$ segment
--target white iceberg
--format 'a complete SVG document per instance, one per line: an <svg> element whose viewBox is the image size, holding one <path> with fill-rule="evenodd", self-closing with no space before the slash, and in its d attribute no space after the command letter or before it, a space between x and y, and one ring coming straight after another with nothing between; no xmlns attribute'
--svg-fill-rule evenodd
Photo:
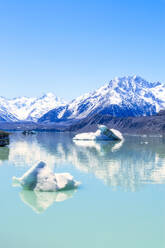
<svg viewBox="0 0 165 248"><path fill-rule="evenodd" d="M13 179L15 186L20 185L25 189L30 190L47 192L51 192L63 190L68 190L73 189L79 186L80 183L74 180L72 175L68 173L58 173L54 174L50 168L43 162L40 162L40 163L34 166L27 171L23 176L19 178L13 177Z"/></svg>
<svg viewBox="0 0 165 248"><path fill-rule="evenodd" d="M82 133L78 134L74 136L73 140L123 140L123 136L122 135L118 130L114 129L109 129L104 125L98 125L98 130L96 132Z"/></svg>

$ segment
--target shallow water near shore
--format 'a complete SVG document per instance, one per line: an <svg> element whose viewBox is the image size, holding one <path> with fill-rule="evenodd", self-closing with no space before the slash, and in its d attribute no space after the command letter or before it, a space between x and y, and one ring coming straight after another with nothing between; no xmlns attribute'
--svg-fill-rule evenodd
<svg viewBox="0 0 165 248"><path fill-rule="evenodd" d="M24 136L20 133L13 133L11 136L11 142L9 147L0 148L0 193L1 197L0 218L0 246L4 248L37 248L52 248L56 247L61 248L85 248L97 247L134 248L163 248L165 244L165 140L163 137L134 136L134 137L127 136L123 142L72 141L72 136L69 134L57 133L40 133L30 136ZM27 191L13 185L12 180L13 175L19 177L32 166L40 161L44 161L52 168L54 172L68 172L72 174L76 180L81 181L81 185L78 189L51 193L49 192L39 192Z"/></svg>

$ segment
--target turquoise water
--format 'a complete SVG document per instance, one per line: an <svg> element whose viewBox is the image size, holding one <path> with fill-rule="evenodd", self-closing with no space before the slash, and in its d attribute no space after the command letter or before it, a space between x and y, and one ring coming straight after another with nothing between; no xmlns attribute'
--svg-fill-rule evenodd
<svg viewBox="0 0 165 248"><path fill-rule="evenodd" d="M160 137L126 137L124 143L104 142L98 143L86 141L73 142L69 134L44 133L40 133L35 136L31 136L25 137L20 134L16 133L11 136L11 145L7 148L0 148L0 194L1 198L0 205L0 247L5 248L46 248L52 248L56 247L61 248L101 247L106 248L110 247L121 248L163 248L165 245L165 140ZM12 186L12 176L20 176L32 166L42 160L47 162L52 169L56 172L69 172L78 180L83 184L76 190L54 193L33 192L25 191L18 187Z"/></svg>

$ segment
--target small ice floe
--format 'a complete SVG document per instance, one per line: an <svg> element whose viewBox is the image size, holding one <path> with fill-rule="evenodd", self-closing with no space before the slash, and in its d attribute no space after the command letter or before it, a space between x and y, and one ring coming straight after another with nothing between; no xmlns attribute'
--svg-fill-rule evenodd
<svg viewBox="0 0 165 248"><path fill-rule="evenodd" d="M78 134L73 137L73 140L123 140L123 136L122 135L118 130L114 129L109 129L104 125L98 125L98 130L96 132L82 133Z"/></svg>
<svg viewBox="0 0 165 248"><path fill-rule="evenodd" d="M51 192L63 190L68 190L73 189L78 187L80 183L74 180L72 175L68 173L56 173L54 174L50 168L43 162L40 162L40 163L30 168L23 176L19 178L13 177L14 186L22 185L23 189L38 191L49 192Z"/></svg>
<svg viewBox="0 0 165 248"><path fill-rule="evenodd" d="M37 133L33 130L25 130L21 133L24 135L33 135Z"/></svg>
<svg viewBox="0 0 165 248"><path fill-rule="evenodd" d="M141 144L148 144L148 141L142 141Z"/></svg>

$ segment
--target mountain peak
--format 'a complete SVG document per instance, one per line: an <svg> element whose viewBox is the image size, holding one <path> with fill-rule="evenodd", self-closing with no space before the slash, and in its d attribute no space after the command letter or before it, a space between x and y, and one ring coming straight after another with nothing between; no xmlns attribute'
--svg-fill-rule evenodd
<svg viewBox="0 0 165 248"><path fill-rule="evenodd" d="M116 77L109 82L108 87L114 89L121 88L119 89L125 90L129 92L129 91L133 91L148 88L152 88L162 84L159 82L149 82L142 78L142 77L135 75L132 76L118 77Z"/></svg>
<svg viewBox="0 0 165 248"><path fill-rule="evenodd" d="M51 92L50 92L43 94L42 98L43 97L49 97L47 98L57 97Z"/></svg>

